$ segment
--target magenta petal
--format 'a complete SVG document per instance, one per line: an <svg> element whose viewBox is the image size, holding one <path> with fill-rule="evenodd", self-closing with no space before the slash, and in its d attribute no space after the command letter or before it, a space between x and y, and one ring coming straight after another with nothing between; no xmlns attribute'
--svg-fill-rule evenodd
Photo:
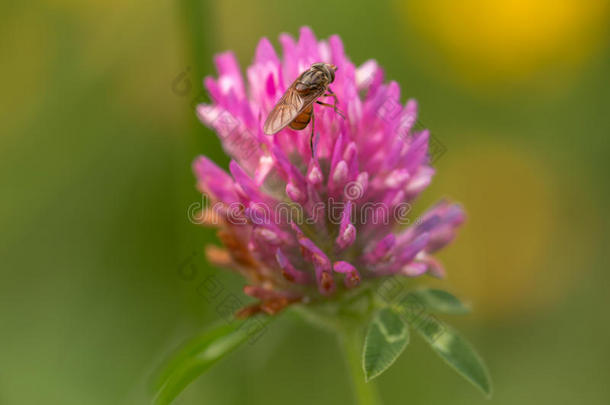
<svg viewBox="0 0 610 405"><path fill-rule="evenodd" d="M315 36L312 30L309 27L305 26L300 29L300 34L298 44L300 55L306 62L308 64L320 61L320 57L318 51L318 44Z"/></svg>
<svg viewBox="0 0 610 405"><path fill-rule="evenodd" d="M236 161L231 161L229 167L232 175L235 180L239 185L247 197L252 200L260 200L261 196L255 183L245 172Z"/></svg>
<svg viewBox="0 0 610 405"><path fill-rule="evenodd" d="M426 252L433 252L440 249L452 241L456 234L456 230L465 220L465 214L462 208L457 204L450 204L444 201L441 201L423 215L422 219L414 231L419 233L426 232L430 234L430 239L426 248Z"/></svg>
<svg viewBox="0 0 610 405"><path fill-rule="evenodd" d="M369 176L367 172L361 172L357 177L355 181L344 189L345 197L348 199L356 201L364 197L366 193L368 188L368 184Z"/></svg>
<svg viewBox="0 0 610 405"><path fill-rule="evenodd" d="M293 266L280 249L276 249L276 259L280 267L283 271L285 276L289 281L293 281L299 284L306 284L311 281L311 277L306 273L298 270Z"/></svg>
<svg viewBox="0 0 610 405"><path fill-rule="evenodd" d="M265 303L270 312L280 310L288 299L307 301L317 295L331 295L336 288L335 277L342 278L346 288L356 287L362 277L397 275L415 277L426 273L439 277L445 274L442 266L431 254L451 242L466 217L461 206L443 201L426 211L419 221L404 229L412 201L430 184L434 171L430 164L428 130L414 131L419 109L415 100L401 101L401 89L397 82L384 82L384 71L375 60L370 60L358 67L351 62L339 36L319 41L309 27L302 27L296 40L288 34L280 35L281 58L266 37L259 41L252 64L245 69L246 81L234 55L229 51L215 56L218 77L208 77L203 81L213 101L197 106L198 119L215 131L231 160L229 174L205 158L198 158L193 165L199 189L218 203L208 215L221 215L219 234L236 265L248 279L247 292L260 299L274 301ZM315 105L315 154L309 149L311 123L303 130L285 128L273 135L264 134L262 128L271 110L294 80L315 62L330 63L337 67L334 80L328 87L337 95L337 106L346 114L345 119L331 108ZM332 97L322 96L320 100L333 103ZM253 305L247 314L262 309Z"/></svg>
<svg viewBox="0 0 610 405"><path fill-rule="evenodd" d="M400 118L398 126L396 129L397 134L403 139L410 135L412 129L416 122L417 116L417 102L411 98L406 104L402 114Z"/></svg>
<svg viewBox="0 0 610 405"><path fill-rule="evenodd" d="M272 63L278 65L280 61L271 43L267 38L263 37L259 42L255 54L255 63L260 64Z"/></svg>
<svg viewBox="0 0 610 405"><path fill-rule="evenodd" d="M329 271L331 267L331 263L325 253L309 239L304 237L299 237L299 243L309 254L309 259L316 267L320 267L324 271Z"/></svg>
<svg viewBox="0 0 610 405"><path fill-rule="evenodd" d="M303 249L307 252L306 258L312 262L314 266L319 290L321 294L326 295L332 294L336 287L331 274L331 263L325 253L309 239L304 237L299 238L299 243Z"/></svg>
<svg viewBox="0 0 610 405"><path fill-rule="evenodd" d="M382 263L376 266L373 265L377 274L384 275L396 274L401 271L402 268L412 262L418 254L424 250L430 238L429 234L425 233L418 236L406 245L396 245L391 253L391 260L387 263Z"/></svg>
<svg viewBox="0 0 610 405"><path fill-rule="evenodd" d="M288 183L285 189L286 193L291 200L300 204L304 204L307 200L307 196L306 191L301 189L292 183Z"/></svg>
<svg viewBox="0 0 610 405"><path fill-rule="evenodd" d="M414 176L410 179L405 188L407 199L411 200L418 195L425 189L429 186L434 175L435 171L432 167L426 166L421 166Z"/></svg>
<svg viewBox="0 0 610 405"><path fill-rule="evenodd" d="M347 164L344 160L340 160L332 172L330 177L332 182L332 188L339 190L344 186L348 179L349 171Z"/></svg>
<svg viewBox="0 0 610 405"><path fill-rule="evenodd" d="M378 87L383 81L383 71L375 60L368 60L359 67L356 71L355 78L357 90L361 90L366 91L368 96L376 91Z"/></svg>
<svg viewBox="0 0 610 405"><path fill-rule="evenodd" d="M338 261L333 264L333 268L336 272L344 274L347 273L351 272L356 270L354 266L349 263L345 261Z"/></svg>
<svg viewBox="0 0 610 405"><path fill-rule="evenodd" d="M430 234L425 233L420 235L414 240L401 252L397 252L398 261L403 262L408 262L412 260L418 253L424 249L430 239Z"/></svg>
<svg viewBox="0 0 610 405"><path fill-rule="evenodd" d="M343 44L339 36L333 34L329 39L329 43L331 51L332 63L336 65L340 71L345 67L346 59Z"/></svg>
<svg viewBox="0 0 610 405"><path fill-rule="evenodd" d="M307 173L307 181L311 184L315 186L320 184L324 181L324 177L318 163L316 161L312 160L311 160L309 164L309 167Z"/></svg>
<svg viewBox="0 0 610 405"><path fill-rule="evenodd" d="M277 246L282 244L282 239L280 234L271 229L264 227L255 227L254 230L254 236L259 238L266 243L272 245Z"/></svg>
<svg viewBox="0 0 610 405"><path fill-rule="evenodd" d="M232 52L226 52L215 56L215 63L220 77L218 83L222 94L227 94L232 91L239 98L245 98L245 93L243 80L241 72L235 56Z"/></svg>
<svg viewBox="0 0 610 405"><path fill-rule="evenodd" d="M391 172L388 175L385 179L385 187L392 188L400 188L404 187L408 180L409 180L410 176L409 172L405 169L396 169Z"/></svg>
<svg viewBox="0 0 610 405"><path fill-rule="evenodd" d="M279 41L283 50L283 75L284 79L283 88L287 88L296 78L300 73L298 66L298 58L297 47L294 38L287 34L280 34Z"/></svg>
<svg viewBox="0 0 610 405"><path fill-rule="evenodd" d="M427 265L427 272L432 276L438 278L444 278L446 274L444 267L440 261L429 255L426 255L426 257L424 260Z"/></svg>
<svg viewBox="0 0 610 405"><path fill-rule="evenodd" d="M339 234L336 239L336 243L339 249L342 250L352 245L355 240L356 236L356 229L351 222L351 218L353 205L351 201L348 201L346 204L342 214L339 231Z"/></svg>
<svg viewBox="0 0 610 405"><path fill-rule="evenodd" d="M419 262L413 262L404 266L400 271L401 274L411 277L415 277L419 276L423 274L427 271L427 267L428 267L425 263Z"/></svg>
<svg viewBox="0 0 610 405"><path fill-rule="evenodd" d="M396 238L394 234L391 233L387 235L376 244L372 251L365 255L364 258L365 262L370 263L376 263L382 260L390 251L394 246L396 242Z"/></svg>
<svg viewBox="0 0 610 405"><path fill-rule="evenodd" d="M348 288L352 288L356 286L360 283L360 275L356 269L353 265L345 261L339 261L334 263L333 268L335 272L341 273L345 275L344 281L344 285Z"/></svg>
<svg viewBox="0 0 610 405"><path fill-rule="evenodd" d="M409 145L409 150L405 156L404 161L406 162L405 167L411 173L415 172L417 168L421 165L426 163L428 150L429 131L425 130L414 136L413 142Z"/></svg>
<svg viewBox="0 0 610 405"><path fill-rule="evenodd" d="M193 169L198 180L198 185L201 191L204 191L211 194L217 200L230 204L238 201L238 200L234 187L234 183L230 176L211 161L206 156L201 156L193 163Z"/></svg>

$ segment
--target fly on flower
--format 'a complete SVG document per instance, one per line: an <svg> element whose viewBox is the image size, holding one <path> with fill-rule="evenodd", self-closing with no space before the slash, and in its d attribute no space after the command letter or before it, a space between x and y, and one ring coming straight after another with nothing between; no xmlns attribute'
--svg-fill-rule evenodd
<svg viewBox="0 0 610 405"><path fill-rule="evenodd" d="M235 56L230 51L215 57L220 77L204 79L214 104L198 106L197 112L201 120L216 131L231 159L228 173L203 155L194 162L198 189L206 194L212 204L197 215L202 225L215 226L224 248L212 246L205 250L209 263L241 273L247 282L242 292L256 300L236 312L236 317L268 323L272 316L292 306L309 319L325 319L324 325L339 325L336 330L351 358L362 358L363 362L350 362L356 377L363 373L367 381L384 372L407 346L409 329L416 330L446 362L487 394L491 392L490 378L481 360L463 338L427 312L457 313L465 310L456 297L442 290L402 290L401 277L444 276L444 268L433 254L452 242L466 216L460 205L443 200L421 215L420 220L405 227L404 210L428 187L435 172L430 163L428 130L416 130L417 104L413 99L401 104L399 83L385 80L384 71L374 59L356 67L346 55L341 39L335 35L319 42L311 30L303 26L298 39L282 33L283 57L278 56L268 39L261 39L245 82ZM170 363L174 367L160 383L157 405L166 405L192 379L249 337L230 322L203 335L195 351L191 343ZM334 113L316 115L320 140L310 157L306 138L294 137L282 128L305 129L311 120L314 137L314 103L333 108ZM344 111L350 111L350 125L335 126L338 98ZM261 134L259 112L272 110L262 129L274 139ZM372 403L376 394L364 391L361 403ZM362 354L355 352L366 327L367 333ZM417 294L419 306L414 317L412 294ZM286 90L284 77L298 77ZM235 300L223 307L222 314L234 309ZM334 105L318 101L323 96L334 98ZM381 114L379 109L388 105L393 107ZM399 288L387 291L388 282ZM356 387L371 386L356 380Z"/></svg>
<svg viewBox="0 0 610 405"><path fill-rule="evenodd" d="M313 107L314 102L321 105L333 108L341 117L345 118L337 107L338 101L337 97L329 86L334 80L337 67L331 64L321 63L314 63L295 80L276 104L266 119L264 126L264 134L273 135L287 126L296 130L302 130L312 121L310 144L313 157L314 152L313 145L315 122ZM333 97L334 101L333 105L319 101L320 96Z"/></svg>

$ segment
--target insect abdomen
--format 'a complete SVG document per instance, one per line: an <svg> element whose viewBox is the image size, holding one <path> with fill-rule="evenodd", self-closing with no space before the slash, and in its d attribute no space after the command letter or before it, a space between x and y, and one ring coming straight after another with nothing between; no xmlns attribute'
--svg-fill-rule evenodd
<svg viewBox="0 0 610 405"><path fill-rule="evenodd" d="M302 112L289 124L290 129L291 128L297 130L301 130L305 128L308 124L310 122L313 111L313 105L311 105Z"/></svg>

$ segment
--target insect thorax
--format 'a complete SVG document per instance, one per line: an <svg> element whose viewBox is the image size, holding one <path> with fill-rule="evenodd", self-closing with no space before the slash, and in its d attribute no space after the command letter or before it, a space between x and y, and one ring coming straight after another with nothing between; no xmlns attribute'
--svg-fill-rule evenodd
<svg viewBox="0 0 610 405"><path fill-rule="evenodd" d="M302 75L297 81L295 88L297 91L302 92L317 89L321 87L325 87L329 83L329 79L326 74L322 71L317 69L310 69L302 74Z"/></svg>

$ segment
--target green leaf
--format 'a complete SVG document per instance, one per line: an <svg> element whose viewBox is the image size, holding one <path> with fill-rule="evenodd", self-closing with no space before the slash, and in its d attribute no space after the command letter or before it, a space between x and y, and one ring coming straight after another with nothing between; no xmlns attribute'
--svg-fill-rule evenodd
<svg viewBox="0 0 610 405"><path fill-rule="evenodd" d="M442 313L453 314L465 314L470 312L470 308L449 292L443 290L427 288L414 291L409 294L419 300L429 310Z"/></svg>
<svg viewBox="0 0 610 405"><path fill-rule="evenodd" d="M160 405L168 405L185 389L187 385L210 368L215 363L247 341L254 343L264 332L267 323L257 318L251 318L243 322L233 322L229 324L223 324L207 331L186 343L170 358L160 372L154 388L156 392L153 404Z"/></svg>
<svg viewBox="0 0 610 405"><path fill-rule="evenodd" d="M430 344L433 350L461 375L489 397L491 396L492 388L491 379L487 369L483 361L470 344L460 335L453 329L439 321L433 316L421 317L412 324L423 338Z"/></svg>
<svg viewBox="0 0 610 405"><path fill-rule="evenodd" d="M384 308L377 313L370 324L365 340L363 352L363 365L365 376L367 382L379 375L392 365L405 348L409 341L409 336L407 324L392 310L388 308Z"/></svg>

